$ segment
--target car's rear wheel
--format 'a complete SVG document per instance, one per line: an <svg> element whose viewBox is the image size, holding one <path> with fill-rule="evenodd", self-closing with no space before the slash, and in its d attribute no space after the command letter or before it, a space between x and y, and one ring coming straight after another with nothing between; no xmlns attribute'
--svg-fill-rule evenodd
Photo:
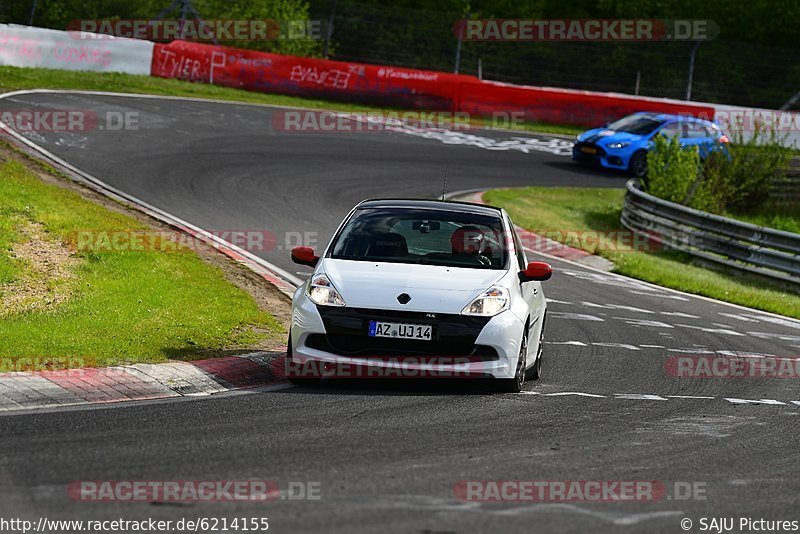
<svg viewBox="0 0 800 534"><path fill-rule="evenodd" d="M292 357L293 353L291 335L290 333L287 344L285 371L287 380L294 385L310 387L320 384L321 378L313 374L313 369L309 369L308 364L298 364L294 363Z"/></svg>
<svg viewBox="0 0 800 534"><path fill-rule="evenodd" d="M526 328L521 341L520 351L517 364L514 378L508 379L501 379L499 385L500 392L517 393L521 391L525 381L527 360L527 345L528 333Z"/></svg>
<svg viewBox="0 0 800 534"><path fill-rule="evenodd" d="M631 159L629 165L629 173L636 178L643 178L647 173L647 152L643 150L635 152Z"/></svg>

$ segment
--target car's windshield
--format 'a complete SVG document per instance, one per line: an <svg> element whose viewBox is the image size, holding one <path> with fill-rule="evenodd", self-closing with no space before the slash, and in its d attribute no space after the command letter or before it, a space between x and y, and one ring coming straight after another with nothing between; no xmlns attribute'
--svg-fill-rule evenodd
<svg viewBox="0 0 800 534"><path fill-rule="evenodd" d="M656 119L652 117L644 115L630 115L608 125L608 129L619 132L623 132L641 135L648 135L665 122L664 120Z"/></svg>
<svg viewBox="0 0 800 534"><path fill-rule="evenodd" d="M483 215L441 210L398 208L365 208L357 210L335 238L330 255L334 259L439 265L455 267L493 269L503 269L506 264L506 253L502 237L504 233L500 216Z"/></svg>

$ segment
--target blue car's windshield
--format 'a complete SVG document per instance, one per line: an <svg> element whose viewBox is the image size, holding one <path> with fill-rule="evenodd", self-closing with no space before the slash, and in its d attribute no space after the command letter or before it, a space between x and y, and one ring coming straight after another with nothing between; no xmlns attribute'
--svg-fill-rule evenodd
<svg viewBox="0 0 800 534"><path fill-rule="evenodd" d="M643 115L631 115L609 124L607 128L611 130L639 135L648 135L667 121L656 119Z"/></svg>

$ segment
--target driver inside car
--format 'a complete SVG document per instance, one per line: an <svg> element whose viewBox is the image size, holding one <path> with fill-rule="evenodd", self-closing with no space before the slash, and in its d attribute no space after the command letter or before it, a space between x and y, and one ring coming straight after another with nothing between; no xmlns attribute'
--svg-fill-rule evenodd
<svg viewBox="0 0 800 534"><path fill-rule="evenodd" d="M478 227L470 225L466 225L455 230L451 236L450 241L453 256L461 258L468 257L483 265L491 265L491 249L487 246L485 237L483 233Z"/></svg>

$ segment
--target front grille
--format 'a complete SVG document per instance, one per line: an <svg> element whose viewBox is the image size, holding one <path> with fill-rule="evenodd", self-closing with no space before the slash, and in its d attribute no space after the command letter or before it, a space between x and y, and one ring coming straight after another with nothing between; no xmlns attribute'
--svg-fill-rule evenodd
<svg viewBox="0 0 800 534"><path fill-rule="evenodd" d="M604 157L606 154L605 150L593 143L585 142L579 142L574 145L574 151L583 156L588 157ZM583 148L588 148L596 150L596 152L592 154L586 153L581 150Z"/></svg>
<svg viewBox="0 0 800 534"><path fill-rule="evenodd" d="M348 308L318 307L327 334L316 334L309 336L307 343L309 347L337 354L364 357L408 357L430 356L458 358L470 357L483 361L498 359L498 355L491 347L476 345L475 340L491 318L466 316L458 314L433 314L418 312ZM406 322L412 324L432 325L432 337L431 341L386 338L368 336L369 321Z"/></svg>
<svg viewBox="0 0 800 534"><path fill-rule="evenodd" d="M499 359L498 354L494 348L482 345L456 345L434 341L401 340L389 338L373 338L366 336L339 334L328 335L324 334L312 334L307 338L306 345L311 348L339 355L363 358L388 359L396 359L428 357L435 358L438 363L447 363L446 360L452 360L453 363L467 361L494 361Z"/></svg>

